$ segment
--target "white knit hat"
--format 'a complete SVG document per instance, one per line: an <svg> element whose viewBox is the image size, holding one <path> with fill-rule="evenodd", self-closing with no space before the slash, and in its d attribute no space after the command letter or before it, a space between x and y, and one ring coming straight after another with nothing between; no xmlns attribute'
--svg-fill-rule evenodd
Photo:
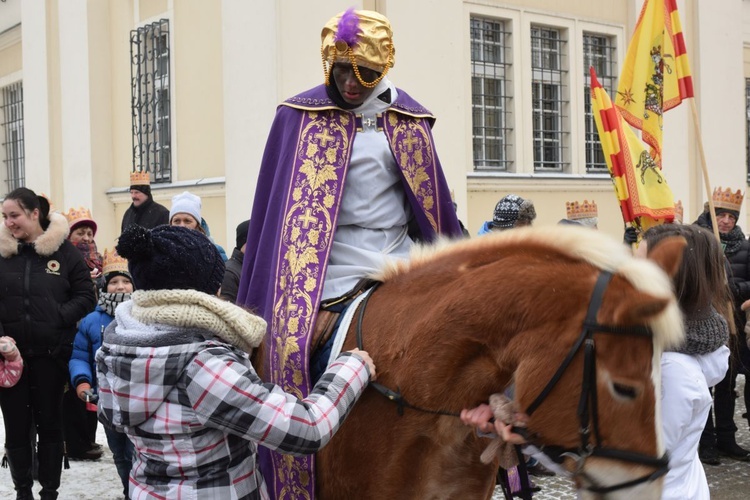
<svg viewBox="0 0 750 500"><path fill-rule="evenodd" d="M202 218L201 215L201 198L187 191L172 197L172 206L170 210L169 219L170 223L174 216L179 213L186 213L192 216L200 224Z"/></svg>

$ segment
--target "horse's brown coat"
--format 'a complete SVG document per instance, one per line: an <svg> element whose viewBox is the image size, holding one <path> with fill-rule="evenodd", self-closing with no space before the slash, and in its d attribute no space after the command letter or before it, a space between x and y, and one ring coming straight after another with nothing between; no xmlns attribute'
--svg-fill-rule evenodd
<svg viewBox="0 0 750 500"><path fill-rule="evenodd" d="M507 233L449 245L444 249L415 256L409 265L397 265L381 274L384 283L371 299L363 322L364 348L373 356L382 385L400 389L410 404L455 412L486 401L513 380L519 407L525 409L551 377L579 333L599 269L616 271L597 316L600 323L615 325L652 324L656 339L596 334L600 425L605 445L655 456L661 452L656 431L655 390L651 365L662 346L681 341L681 321L670 292L668 278L651 263L634 261L622 245L590 230L573 228L516 229ZM488 442L452 416L438 416L407 409L400 417L394 404L372 390L367 390L331 443L317 455L317 487L320 499L410 499L491 498L497 466L481 464L480 455ZM582 358L578 355L556 388L529 421L529 428L544 443L576 448L579 441L576 407L580 390ZM634 387L638 396L632 401L621 401L610 390L612 381ZM356 347L352 325L345 349ZM681 250L672 249L671 261L678 260ZM613 464L629 474L627 464Z"/></svg>

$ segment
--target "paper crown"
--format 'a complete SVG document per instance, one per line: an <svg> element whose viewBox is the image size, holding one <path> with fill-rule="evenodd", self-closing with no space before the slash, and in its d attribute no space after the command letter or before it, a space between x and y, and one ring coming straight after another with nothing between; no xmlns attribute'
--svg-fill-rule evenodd
<svg viewBox="0 0 750 500"><path fill-rule="evenodd" d="M128 268L128 261L117 253L116 250L109 251L105 248L104 252L102 273L105 275L115 272L126 274L130 275Z"/></svg>
<svg viewBox="0 0 750 500"><path fill-rule="evenodd" d="M86 208L80 207L78 209L70 208L67 213L64 214L68 222L71 232L82 225L90 226L96 235L97 225L93 219L90 210Z"/></svg>
<svg viewBox="0 0 750 500"><path fill-rule="evenodd" d="M150 185L150 176L148 172L142 171L134 171L130 173L130 186L137 185Z"/></svg>
<svg viewBox="0 0 750 500"><path fill-rule="evenodd" d="M729 187L724 190L720 187L716 187L713 192L712 197L715 208L721 208L738 212L739 213L741 211L744 195L739 189L733 193Z"/></svg>
<svg viewBox="0 0 750 500"><path fill-rule="evenodd" d="M674 222L682 225L683 221L684 212L683 205L681 201L681 200L677 200L674 205Z"/></svg>
<svg viewBox="0 0 750 500"><path fill-rule="evenodd" d="M572 220L577 220L598 217L598 208L596 202L592 200L591 202L585 199L583 203L579 203L578 201L566 202L566 207L567 219Z"/></svg>
<svg viewBox="0 0 750 500"><path fill-rule="evenodd" d="M379 13L371 11L349 9L343 13L339 13L328 21L321 32L321 53L323 61L326 86L328 85L330 74L333 64L338 63L352 64L357 80L366 88L373 88L395 63L395 48L393 44L391 27L387 18ZM364 81L359 73L358 66L362 66L378 72L380 76L373 81Z"/></svg>

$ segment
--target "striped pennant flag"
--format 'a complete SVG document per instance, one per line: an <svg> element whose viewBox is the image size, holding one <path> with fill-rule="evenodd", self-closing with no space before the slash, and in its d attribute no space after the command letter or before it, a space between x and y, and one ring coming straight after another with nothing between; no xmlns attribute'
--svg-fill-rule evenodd
<svg viewBox="0 0 750 500"><path fill-rule="evenodd" d="M674 218L674 197L660 169L636 134L625 121L618 108L614 106L609 96L597 79L595 69L590 67L592 107L600 141L621 209L624 221L644 230L664 222L671 222Z"/></svg>
<svg viewBox="0 0 750 500"><path fill-rule="evenodd" d="M678 11L675 0L645 0L621 71L617 92L616 104L625 120L634 127L641 130L643 140L651 146L651 154L657 164L661 167L662 147L662 121L664 112L679 105L685 98L694 97L693 83Z"/></svg>

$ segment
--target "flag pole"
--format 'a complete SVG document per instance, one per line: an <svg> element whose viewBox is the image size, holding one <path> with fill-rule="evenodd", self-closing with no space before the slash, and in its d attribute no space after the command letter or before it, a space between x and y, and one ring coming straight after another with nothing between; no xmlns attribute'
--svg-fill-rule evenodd
<svg viewBox="0 0 750 500"><path fill-rule="evenodd" d="M702 141L702 136L699 121L697 106L695 102L695 96L691 99L689 99L694 123L702 170L709 208L710 215L714 234L718 241L720 241L720 237L717 222L710 181L708 174L707 164Z"/></svg>

